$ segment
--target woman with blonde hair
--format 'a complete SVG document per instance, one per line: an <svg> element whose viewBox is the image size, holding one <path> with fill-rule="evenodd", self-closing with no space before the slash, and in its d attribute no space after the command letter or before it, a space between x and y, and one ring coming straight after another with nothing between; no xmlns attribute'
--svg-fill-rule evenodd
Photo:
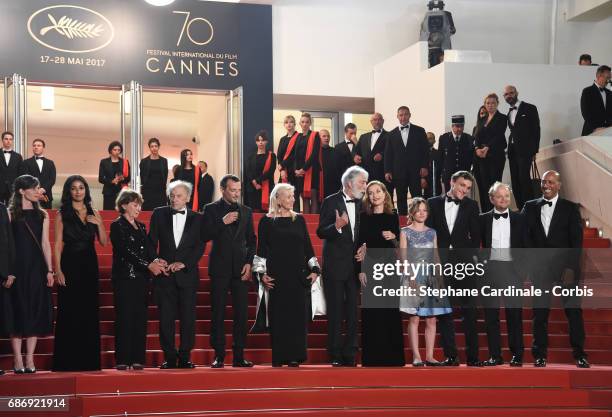
<svg viewBox="0 0 612 417"><path fill-rule="evenodd" d="M363 206L365 212L361 214L358 244L374 251L370 251L368 256L375 256L375 263L393 263L395 259L395 250L399 233L399 218L393 207L393 201L384 184L379 181L372 181L367 185ZM398 304L382 308L367 308L362 306L361 313L362 339L362 366L405 366L402 320ZM364 294L367 290L368 279L365 273L361 271L359 278L364 289ZM394 282L382 282L385 287L389 284L394 286ZM380 285L379 281L374 285Z"/></svg>
<svg viewBox="0 0 612 417"><path fill-rule="evenodd" d="M270 329L272 352L272 365L278 367L285 365L296 367L307 359L307 308L305 291L319 276L320 268L312 246L304 218L293 211L294 198L294 188L291 184L278 183L271 192L269 213L260 220L258 228L258 248L253 263L253 269L265 290L264 294L260 294L260 299L267 299L267 314L266 321Z"/></svg>
<svg viewBox="0 0 612 417"><path fill-rule="evenodd" d="M302 131L297 139L295 147L295 171L298 194L302 197L303 207L303 213L319 213L319 203L322 199L323 184L321 182L321 167L320 154L321 140L318 132L310 130L312 123L312 116L308 113L303 113L300 118L300 126Z"/></svg>
<svg viewBox="0 0 612 417"><path fill-rule="evenodd" d="M413 356L413 366L440 366L440 362L434 358L434 347L436 331L436 316L453 312L447 298L441 299L431 296L402 298L400 310L410 315L410 319L408 328ZM435 230L424 225L429 213L428 203L422 198L418 197L411 200L408 209L409 226L402 228L400 236L400 248L403 249L402 258L407 259L413 263L422 262L426 265L435 263L437 257L434 250L437 246L437 239ZM413 276L407 277L410 281L410 286L423 287L438 287L442 286L441 277L432 276L425 271ZM426 361L422 362L419 350L419 337L418 330L420 317L424 317L426 322L425 334L426 354Z"/></svg>

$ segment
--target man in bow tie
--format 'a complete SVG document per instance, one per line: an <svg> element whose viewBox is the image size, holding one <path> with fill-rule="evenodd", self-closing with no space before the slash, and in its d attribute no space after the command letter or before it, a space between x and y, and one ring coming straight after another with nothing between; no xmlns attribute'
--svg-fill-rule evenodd
<svg viewBox="0 0 612 417"><path fill-rule="evenodd" d="M507 117L510 133L508 141L508 156L513 192L519 211L526 201L534 198L530 175L531 165L539 149L540 137L540 122L537 107L531 104L518 99L518 91L514 86L509 85L504 88L504 97L510 108Z"/></svg>
<svg viewBox="0 0 612 417"><path fill-rule="evenodd" d="M22 166L22 174L27 174L36 177L40 181L42 197L40 203L43 208L50 209L52 205L53 196L52 193L52 189L56 181L56 168L54 162L44 156L46 145L45 141L43 139L37 138L32 143L33 156L23 161Z"/></svg>
<svg viewBox="0 0 612 417"><path fill-rule="evenodd" d="M425 225L436 230L438 248L445 250L441 254L441 262L460 263L472 263L472 255L480 245L479 211L478 204L468 197L474 182L473 176L468 171L457 171L451 177L450 190L445 194L428 199L430 212ZM466 342L467 366L482 366L478 356L478 341L476 305L476 300L472 297L458 297L452 300L454 306L459 306L463 320L463 324ZM441 337L442 345L446 359L442 362L444 366L459 366L459 361L457 351L452 313L438 316L439 323L438 327ZM453 276L445 276L446 284L454 287L472 285L473 278L467 278L462 281L455 280Z"/></svg>
<svg viewBox="0 0 612 417"><path fill-rule="evenodd" d="M392 196L393 194L392 184L385 179L384 164L384 154L388 136L388 132L383 129L384 119L381 113L376 112L371 115L370 120L372 130L361 135L357 144L355 152L355 163L365 169L369 175L369 181L377 180L383 182Z"/></svg>
<svg viewBox="0 0 612 417"><path fill-rule="evenodd" d="M12 193L12 188L14 180L20 175L21 170L21 166L23 159L21 155L13 151L13 144L14 136L12 132L6 131L1 134L2 146L2 158L0 158L0 203L8 204Z"/></svg>
<svg viewBox="0 0 612 417"><path fill-rule="evenodd" d="M199 261L204 252L205 244L201 237L201 229L202 215L191 210L188 206L193 184L179 180L169 183L167 192L171 205L154 209L151 219L149 236L165 268L165 273L153 278L154 292L159 311L159 333L161 347L164 353L164 361L160 367L161 369L182 368L191 369L195 367L189 357L195 343L196 301L199 278ZM175 321L178 317L180 324L180 344L177 352L175 345Z"/></svg>
<svg viewBox="0 0 612 417"><path fill-rule="evenodd" d="M526 219L528 247L540 249L533 252L533 261L530 276L534 286L543 292L542 296L533 299L533 335L532 354L535 360L534 367L545 367L547 363L548 333L548 320L550 309L551 290L556 284L570 289L578 286L580 279L580 261L583 238L582 222L578 205L558 196L561 185L561 175L555 171L546 171L541 180L542 198L526 202L522 212ZM569 324L569 337L577 367L582 368L590 367L584 347L585 333L580 298L574 295L560 298Z"/></svg>
<svg viewBox="0 0 612 417"><path fill-rule="evenodd" d="M339 173L343 173L350 167L356 164L354 158L357 146L357 140L356 136L357 126L353 123L347 123L344 129L344 139L335 146L336 166Z"/></svg>
<svg viewBox="0 0 612 417"><path fill-rule="evenodd" d="M612 126L612 92L606 86L610 83L611 77L611 67L607 65L603 65L597 68L596 74L596 78L593 84L582 91L581 102L581 111L584 121L582 132L583 136L589 135L599 128L604 128Z"/></svg>
<svg viewBox="0 0 612 417"><path fill-rule="evenodd" d="M361 200L367 187L368 173L362 167L352 166L341 175L343 189L325 199L321 208L317 234L323 241L323 264L322 277L324 281L328 323L328 351L332 366L356 366L356 355L358 347L357 328L359 285L356 260L360 220ZM342 341L342 329L343 315L346 320L346 338Z"/></svg>

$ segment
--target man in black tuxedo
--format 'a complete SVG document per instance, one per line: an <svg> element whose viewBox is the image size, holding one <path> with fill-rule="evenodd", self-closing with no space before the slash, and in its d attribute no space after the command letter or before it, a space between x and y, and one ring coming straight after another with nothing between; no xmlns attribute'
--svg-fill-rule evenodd
<svg viewBox="0 0 612 417"><path fill-rule="evenodd" d="M438 169L440 170L445 192L450 191L450 181L453 174L458 171L466 171L471 172L474 158L474 138L470 135L464 132L465 117L462 115L456 115L451 117L451 131L443 134L439 138L438 150L439 158L439 165Z"/></svg>
<svg viewBox="0 0 612 417"><path fill-rule="evenodd" d="M199 261L204 252L205 244L201 238L202 214L190 210L187 206L191 195L192 187L190 183L178 180L171 183L168 187L168 195L171 205L155 208L150 221L149 237L165 267L165 273L155 277L153 281L155 296L159 311L160 322L159 331L161 348L164 352L164 361L159 369L182 368L192 369L196 366L190 361L190 353L195 343L196 302L199 279ZM178 317L180 324L180 345L178 351L175 347L175 321Z"/></svg>
<svg viewBox="0 0 612 417"><path fill-rule="evenodd" d="M248 292L251 279L251 264L256 251L256 238L253 225L252 212L250 208L239 203L241 192L241 183L239 178L233 175L226 175L221 179L220 188L222 195L221 199L205 206L203 214L204 218L202 231L204 240L213 242L209 258L209 274L211 282L212 314L211 344L215 351L215 358L211 366L213 368L224 368L225 352L225 333L224 326L225 312L228 290L232 293L233 321L233 367L253 367L252 362L245 360L244 354L247 332L248 306Z"/></svg>
<svg viewBox="0 0 612 417"><path fill-rule="evenodd" d="M611 75L611 68L606 65L601 65L596 72L596 79L592 85L583 89L581 97L581 111L584 121L582 132L583 136L589 135L597 129L612 126L612 92L605 86L610 83Z"/></svg>
<svg viewBox="0 0 612 417"><path fill-rule="evenodd" d="M321 140L321 152L323 181L323 194L325 198L341 189L341 173L338 171L336 157L335 148L330 146L330 142L331 138L330 133L327 129L321 129L319 133Z"/></svg>
<svg viewBox="0 0 612 417"><path fill-rule="evenodd" d="M44 193L40 203L43 208L50 209L52 205L53 196L52 195L52 189L56 181L56 168L53 161L44 157L44 153L46 146L45 140L37 138L32 143L33 156L23 161L22 166L21 173L30 175L36 177L39 181Z"/></svg>
<svg viewBox="0 0 612 417"><path fill-rule="evenodd" d="M526 219L528 244L529 248L543 248L535 252L531 273L532 284L543 291L543 295L534 299L533 318L533 339L532 352L535 360L534 367L545 367L547 362L548 334L548 320L550 308L550 291L556 284L571 289L580 282L580 259L583 240L582 222L578 206L572 202L559 197L559 191L561 187L561 175L555 171L548 171L542 176L541 185L543 197L526 202L522 212ZM573 349L573 355L579 368L590 368L584 348L585 332L579 297L563 297L562 302L569 325L570 343Z"/></svg>
<svg viewBox="0 0 612 417"><path fill-rule="evenodd" d="M22 156L13 150L13 141L14 137L12 132L6 131L1 134L2 146L2 158L0 158L0 203L8 204L13 190L12 189L14 180L20 175L21 169L21 165L23 160Z"/></svg>
<svg viewBox="0 0 612 417"><path fill-rule="evenodd" d="M510 85L505 87L503 95L510 108L507 117L510 133L508 141L508 156L513 192L519 210L521 210L525 202L534 198L530 175L531 164L539 150L540 138L540 121L538 111L536 106L518 99L518 91L514 86Z"/></svg>
<svg viewBox="0 0 612 417"><path fill-rule="evenodd" d="M201 197L201 204L200 202L202 208L213 201L214 191L214 180L211 175L207 172L208 166L206 162L202 161L199 162L202 175L201 180L201 188L202 192Z"/></svg>
<svg viewBox="0 0 612 417"><path fill-rule="evenodd" d="M335 147L336 162L337 172L341 175L351 166L355 165L354 157L357 145L356 140L356 132L357 128L355 124L349 122L344 128L344 138L342 142L338 143Z"/></svg>
<svg viewBox="0 0 612 417"><path fill-rule="evenodd" d="M426 136L425 130L421 127L410 123L411 114L409 108L405 106L398 107L397 117L400 125L392 130L388 135L383 160L386 181L392 183L396 192L397 206L400 215L407 215L407 194L409 188L411 197L422 196L422 190L427 187L426 179L428 175L429 155L429 146Z"/></svg>
<svg viewBox="0 0 612 417"><path fill-rule="evenodd" d="M332 366L356 366L356 355L358 347L357 328L359 286L356 263L357 246L360 220L361 200L367 187L368 173L362 167L352 166L342 176L343 189L325 199L322 204L317 234L323 241L323 264L322 277L324 281L328 324L328 350ZM346 319L346 337L342 342L342 324L343 314Z"/></svg>
<svg viewBox="0 0 612 417"><path fill-rule="evenodd" d="M383 116L379 113L374 113L370 118L370 122L372 126L372 131L361 135L357 144L355 151L355 156L354 161L368 172L369 176L369 181L377 180L385 184L390 194L394 194L390 184L385 181L384 159L383 161L388 132L383 129L384 121Z"/></svg>
<svg viewBox="0 0 612 417"><path fill-rule="evenodd" d="M476 256L476 250L480 245L479 211L478 204L467 196L470 192L474 181L473 175L466 171L458 171L451 176L450 190L445 194L428 199L429 215L426 221L426 225L436 230L438 248L446 250L441 255L443 263L463 263L472 262L472 256ZM483 366L478 357L478 343L476 301L475 297L457 297L453 302L460 307L463 318L463 324L466 342L467 366ZM459 366L455 337L455 332L452 314L438 316L440 336L446 359L441 363L445 366ZM446 276L447 285L457 288L473 286L470 277L460 281L451 276Z"/></svg>
<svg viewBox="0 0 612 417"><path fill-rule="evenodd" d="M525 221L520 213L509 210L511 199L511 191L509 186L500 182L495 182L489 191L490 200L494 207L491 211L479 215L482 247L481 259L486 266L485 270L486 284L493 289L504 289L513 286L517 288L523 288L523 269L524 249L527 241ZM521 297L503 297L504 301L508 335L509 348L513 355L509 366L518 367L522 366L524 347L523 338L522 301ZM485 321L490 356L488 360L484 362L485 366L503 365L501 350L501 335L499 315L501 297L488 296L483 298Z"/></svg>

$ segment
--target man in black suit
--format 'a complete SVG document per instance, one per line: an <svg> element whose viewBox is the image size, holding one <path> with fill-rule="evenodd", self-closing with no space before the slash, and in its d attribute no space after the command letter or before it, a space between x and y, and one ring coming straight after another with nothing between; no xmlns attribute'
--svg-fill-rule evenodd
<svg viewBox="0 0 612 417"><path fill-rule="evenodd" d="M561 187L561 175L555 171L548 171L542 176L541 185L543 197L526 202L522 212L526 219L528 244L529 248L545 248L536 251L530 275L534 286L543 291L542 295L534 299L533 318L533 339L532 352L535 360L534 367L545 367L547 360L548 336L548 319L550 308L550 293L554 286L559 285L569 289L577 286L580 280L580 259L583 240L582 222L578 206L574 203L559 197L559 191ZM562 297L562 302L569 325L570 343L573 349L573 355L579 368L590 368L584 348L585 332L579 297Z"/></svg>
<svg viewBox="0 0 612 417"><path fill-rule="evenodd" d="M321 140L321 152L323 181L323 194L325 198L341 189L341 173L338 171L336 157L335 148L330 146L330 142L331 138L330 133L327 129L321 129L319 133Z"/></svg>
<svg viewBox="0 0 612 417"><path fill-rule="evenodd" d="M337 172L341 175L351 166L355 165L354 157L357 145L356 140L356 132L357 128L355 124L349 122L344 128L344 138L342 142L338 143L335 147L336 162Z"/></svg>
<svg viewBox="0 0 612 417"><path fill-rule="evenodd" d="M45 140L37 138L32 143L33 156L23 161L22 166L21 173L30 175L38 178L43 192L43 197L40 203L43 208L50 209L52 205L53 196L52 195L52 189L56 181L56 168L53 161L44 157L44 153L46 146Z"/></svg>
<svg viewBox="0 0 612 417"><path fill-rule="evenodd" d="M390 184L385 181L384 159L383 161L388 132L383 129L384 121L383 116L379 113L374 113L370 118L370 122L372 126L372 131L361 135L357 144L355 151L355 156L354 161L368 172L369 176L369 181L377 180L385 184L390 194L394 194Z"/></svg>
<svg viewBox="0 0 612 417"><path fill-rule="evenodd" d="M155 208L151 216L149 237L160 259L164 261L165 273L154 278L155 296L159 311L160 323L159 329L160 341L165 360L159 369L182 368L192 369L196 366L190 361L190 353L195 343L196 302L199 279L199 261L203 254L205 245L201 238L202 215L187 208L193 185L183 181L174 181L168 187L168 195L171 205ZM178 351L175 347L175 321L178 317L180 324L180 345Z"/></svg>
<svg viewBox="0 0 612 417"><path fill-rule="evenodd" d="M324 281L328 324L328 351L332 366L356 366L355 359L358 347L357 332L357 315L359 288L356 265L356 258L360 219L361 201L367 187L368 173L362 167L352 166L342 176L343 189L325 199L322 204L317 234L323 241L323 264L322 277ZM342 342L342 324L343 314L346 319L346 337Z"/></svg>
<svg viewBox="0 0 612 417"><path fill-rule="evenodd" d="M482 247L481 259L486 266L485 273L486 280L485 284L494 289L503 289L512 287L523 288L522 274L525 272L521 267L527 240L524 218L520 213L509 210L511 199L511 191L509 186L500 182L495 182L489 191L490 200L494 207L491 211L479 215ZM504 301L508 335L509 348L513 355L509 366L518 367L522 366L524 347L523 338L522 305L521 297L503 297ZM489 295L483 298L485 321L490 356L488 360L484 362L485 366L503 365L501 350L501 335L499 315L501 297Z"/></svg>
<svg viewBox="0 0 612 417"><path fill-rule="evenodd" d="M534 198L530 175L531 164L539 150L540 138L540 121L538 111L536 106L518 99L518 91L514 86L510 85L505 87L503 95L510 108L507 117L510 133L508 141L508 156L513 192L519 211L523 206L525 202Z"/></svg>
<svg viewBox="0 0 612 417"><path fill-rule="evenodd" d="M409 188L411 197L422 196L422 189L427 187L426 180L428 175L429 153L429 146L426 136L425 130L421 127L410 123L411 114L409 108L405 106L398 107L397 117L400 125L391 131L388 136L383 159L386 181L392 183L396 192L397 206L400 215L407 215L407 194Z"/></svg>
<svg viewBox="0 0 612 417"><path fill-rule="evenodd" d="M221 199L205 206L203 214L204 218L202 233L205 241L213 240L209 261L209 275L211 280L212 314L211 344L215 351L215 358L211 366L213 368L224 368L225 350L225 333L224 326L225 312L228 290L232 293L233 321L233 367L252 367L253 363L244 359L244 350L246 342L248 311L248 292L251 279L251 264L256 251L256 238L253 225L252 212L250 208L239 203L241 192L241 183L239 178L233 175L225 175L220 182Z"/></svg>
<svg viewBox="0 0 612 417"><path fill-rule="evenodd" d="M2 158L0 158L0 203L8 204L13 190L12 189L14 180L20 175L21 166L23 159L21 155L12 150L14 137L12 132L6 131L1 134L2 146Z"/></svg>
<svg viewBox="0 0 612 417"><path fill-rule="evenodd" d="M583 136L589 135L597 129L612 126L612 92L605 87L611 81L611 68L606 65L601 65L596 72L596 79L592 85L583 89L581 97L581 111L584 121L582 132Z"/></svg>
<svg viewBox="0 0 612 417"><path fill-rule="evenodd" d="M450 191L450 181L453 174L458 171L466 171L471 172L474 158L474 138L470 135L464 132L465 117L462 115L456 115L451 117L451 131L443 134L439 138L438 150L439 160L439 165L438 169L440 170L445 192Z"/></svg>
<svg viewBox="0 0 612 417"><path fill-rule="evenodd" d="M467 196L470 192L474 182L473 176L468 171L458 171L451 176L450 190L445 194L428 199L429 215L425 224L436 231L438 248L446 250L441 255L443 263L465 263L472 262L472 258L480 244L479 211L478 204ZM460 307L463 318L463 324L466 342L467 366L483 366L478 357L478 343L476 301L475 297L458 297L452 301ZM442 346L446 357L442 364L446 366L459 366L455 337L455 332L452 314L438 316ZM457 288L473 285L469 277L461 281L455 279L451 276L446 276L447 285Z"/></svg>
<svg viewBox="0 0 612 417"><path fill-rule="evenodd" d="M0 286L4 288L0 288L0 311L5 312L10 311L10 307L4 304L9 299L4 292L12 286L16 278L14 274L14 270L15 248L9 216L6 206L0 202L0 248L3 248L0 252ZM10 334L10 329L4 327L13 318L4 316L0 324L0 334ZM4 371L0 369L0 375L4 375Z"/></svg>
<svg viewBox="0 0 612 417"><path fill-rule="evenodd" d="M214 180L211 175L207 172L208 166L205 161L200 161L199 164L202 175L201 180L201 191L202 189L201 198L201 206L202 208L213 201L214 191Z"/></svg>

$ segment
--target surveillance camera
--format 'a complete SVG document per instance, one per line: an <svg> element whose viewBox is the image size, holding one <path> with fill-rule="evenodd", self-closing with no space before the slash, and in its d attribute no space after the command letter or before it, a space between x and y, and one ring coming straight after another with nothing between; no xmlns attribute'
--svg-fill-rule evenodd
<svg viewBox="0 0 612 417"><path fill-rule="evenodd" d="M200 140L196 137L192 137L192 142L197 145L201 144L200 143Z"/></svg>

